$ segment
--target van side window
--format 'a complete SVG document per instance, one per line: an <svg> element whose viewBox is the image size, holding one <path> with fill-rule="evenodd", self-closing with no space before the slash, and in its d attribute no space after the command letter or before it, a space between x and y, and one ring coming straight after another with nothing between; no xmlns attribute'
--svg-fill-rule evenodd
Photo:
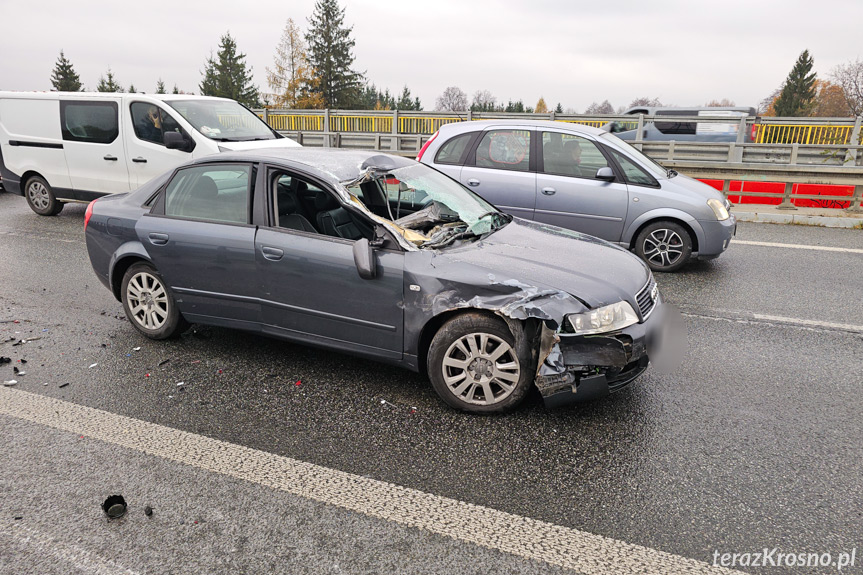
<svg viewBox="0 0 863 575"><path fill-rule="evenodd" d="M252 168L246 165L205 165L180 169L174 176L165 189L164 215L193 219L246 224L249 218L249 203Z"/></svg>
<svg viewBox="0 0 863 575"><path fill-rule="evenodd" d="M77 101L60 101L61 129L63 139L69 141L108 144L112 143L119 135L118 106L115 102Z"/></svg>
<svg viewBox="0 0 863 575"><path fill-rule="evenodd" d="M525 172L529 171L530 141L530 130L493 130L484 134L476 150L476 157L475 166Z"/></svg>
<svg viewBox="0 0 863 575"><path fill-rule="evenodd" d="M134 130L137 137L142 140L158 144L163 145L163 133L172 131L177 132L182 131L179 125L173 117L169 114L155 105L141 102L136 102L131 104L130 108Z"/></svg>
<svg viewBox="0 0 863 575"><path fill-rule="evenodd" d="M623 171L627 183L656 187L659 185L657 181L645 171L630 160L625 156L615 150L610 150L613 156Z"/></svg>

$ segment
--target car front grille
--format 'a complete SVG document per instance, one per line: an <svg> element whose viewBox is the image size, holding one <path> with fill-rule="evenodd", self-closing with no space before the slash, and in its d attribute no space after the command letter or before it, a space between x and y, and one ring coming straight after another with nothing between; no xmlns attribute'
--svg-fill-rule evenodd
<svg viewBox="0 0 863 575"><path fill-rule="evenodd" d="M636 296L636 299L642 318L646 320L654 308L656 303L651 293L656 287L656 283L654 279L651 275L646 285L640 290Z"/></svg>

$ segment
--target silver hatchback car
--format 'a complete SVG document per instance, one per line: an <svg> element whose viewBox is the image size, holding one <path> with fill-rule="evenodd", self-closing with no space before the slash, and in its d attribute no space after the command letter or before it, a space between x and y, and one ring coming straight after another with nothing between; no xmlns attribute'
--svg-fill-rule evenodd
<svg viewBox="0 0 863 575"><path fill-rule="evenodd" d="M519 217L574 230L595 236L634 251L655 271L674 272L693 259L714 259L727 249L736 231L736 220L729 212L730 204L719 192L704 183L665 168L611 133L590 127L562 122L523 120L487 120L444 125L424 146L416 159L459 181L502 210Z"/></svg>

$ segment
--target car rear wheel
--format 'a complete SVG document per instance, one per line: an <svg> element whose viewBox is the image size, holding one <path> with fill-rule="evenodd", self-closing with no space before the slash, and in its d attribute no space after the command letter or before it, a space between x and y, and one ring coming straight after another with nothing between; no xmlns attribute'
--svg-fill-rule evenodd
<svg viewBox="0 0 863 575"><path fill-rule="evenodd" d="M32 176L27 181L25 185L25 194L28 204L35 213L45 216L53 216L58 214L62 211L64 204L58 200L47 182L42 177L36 176Z"/></svg>
<svg viewBox="0 0 863 575"><path fill-rule="evenodd" d="M136 329L151 339L161 340L178 336L190 326L179 312L172 294L158 272L152 265L145 263L135 263L124 274L121 288L122 300L127 317Z"/></svg>
<svg viewBox="0 0 863 575"><path fill-rule="evenodd" d="M435 390L444 401L454 408L473 413L491 413L508 411L520 403L527 393L534 378L530 368L529 353L517 351L513 335L503 321L480 313L467 313L455 317L443 325L433 338L428 354L428 367L429 377Z"/></svg>
<svg viewBox="0 0 863 575"><path fill-rule="evenodd" d="M636 238L635 248L636 254L644 260L653 271L662 272L670 272L677 271L689 261L693 246L691 236L681 225L668 221L653 222L644 228Z"/></svg>

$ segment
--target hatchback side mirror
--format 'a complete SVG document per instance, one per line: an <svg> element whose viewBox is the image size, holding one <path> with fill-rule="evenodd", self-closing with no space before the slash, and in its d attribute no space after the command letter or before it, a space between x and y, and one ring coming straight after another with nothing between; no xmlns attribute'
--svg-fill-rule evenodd
<svg viewBox="0 0 863 575"><path fill-rule="evenodd" d="M363 279L374 279L377 274L375 257L373 248L370 243L366 238L362 238L354 242L353 249L353 255L359 276Z"/></svg>
<svg viewBox="0 0 863 575"><path fill-rule="evenodd" d="M613 181L616 178L613 171L610 167L606 166L605 167L599 168L596 173L595 178L601 180L609 182Z"/></svg>
<svg viewBox="0 0 863 575"><path fill-rule="evenodd" d="M191 152L191 142L182 134L178 132L169 132L164 132L163 139L163 143L167 149L175 149L186 152Z"/></svg>

